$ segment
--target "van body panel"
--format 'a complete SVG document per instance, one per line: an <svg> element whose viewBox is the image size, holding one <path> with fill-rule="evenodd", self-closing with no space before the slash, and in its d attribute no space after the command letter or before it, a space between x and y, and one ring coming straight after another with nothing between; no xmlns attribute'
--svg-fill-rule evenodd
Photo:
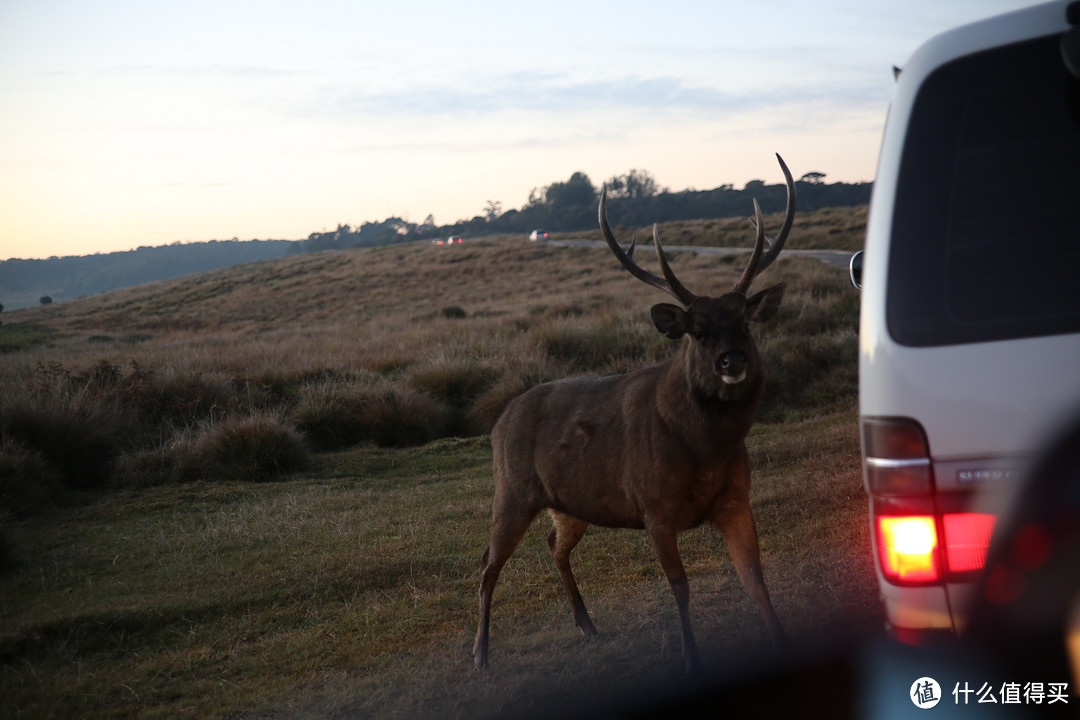
<svg viewBox="0 0 1080 720"><path fill-rule="evenodd" d="M864 316L873 309L864 294L861 341L871 347L860 358L860 413L864 416L904 416L918 420L926 430L932 459L939 461L996 456L1029 455L1045 445L1057 429L1080 410L1080 336L1069 335L932 348L906 348L890 341L884 329L883 313L876 318Z"/></svg>

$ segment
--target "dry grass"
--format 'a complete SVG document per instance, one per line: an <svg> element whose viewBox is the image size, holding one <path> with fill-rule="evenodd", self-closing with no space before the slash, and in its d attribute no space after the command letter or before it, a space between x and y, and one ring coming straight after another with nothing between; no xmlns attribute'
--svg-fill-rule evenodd
<svg viewBox="0 0 1080 720"><path fill-rule="evenodd" d="M131 486L128 455L138 454L138 467L161 466L141 483L188 477L185 435L226 419L276 412L284 423L299 430L313 449L335 449L368 442L383 446L417 444L436 438L486 433L510 398L537 383L570 375L622 372L671 355L672 347L645 319L648 303L664 299L631 281L605 249L567 248L507 241L441 248L421 244L362 251L331 252L255 264L13 313L0 334L27 324L50 328L52 341L7 354L1 375L0 432L50 457L69 486L88 490L114 484ZM762 420L775 421L840 408L854 396L854 334L859 298L848 287L843 273L809 259L781 259L769 272L769 281L788 280L790 289L778 321L759 332L772 378ZM739 257L677 256L678 272L692 288L725 290L740 272Z"/></svg>
<svg viewBox="0 0 1080 720"><path fill-rule="evenodd" d="M869 206L854 207L824 208L816 211L797 213L793 231L785 246L791 249L811 249L838 250L854 252L863 248ZM679 246L752 247L755 235L748 221L753 208L747 208L747 217L682 221L665 223L659 229L661 240L664 245ZM639 228L617 228L617 236L635 236L641 241L651 242L652 225ZM783 213L764 215L766 229L774 233L783 222ZM584 233L573 233L572 236L601 240L602 236L597 230ZM567 234L555 234L552 239L559 239Z"/></svg>
<svg viewBox="0 0 1080 720"><path fill-rule="evenodd" d="M676 608L646 540L640 533L591 529L575 556L582 587L602 635L588 642L574 632L539 521L504 574L495 600L491 674L474 674L470 660L479 556L485 544L490 503L490 445L480 437L511 398L531 385L572 374L618 372L668 356L674 349L649 327L646 309L665 298L630 279L605 250L555 248L513 240L445 248L417 245L292 257L6 314L0 340L15 338L0 366L0 563L13 568L0 576L0 690L15 716L190 717L468 717L529 712L629 689L669 685L679 665ZM778 611L801 653L874 628L880 621L866 537L854 404L858 298L841 271L806 259L780 259L761 282L789 282L781 316L758 333L772 376L760 423L748 439L755 471L754 502L766 575ZM766 656L766 632L713 533L694 530L682 539L703 659L719 672ZM672 260L681 279L698 292L724 291L741 271L738 260L681 254Z"/></svg>

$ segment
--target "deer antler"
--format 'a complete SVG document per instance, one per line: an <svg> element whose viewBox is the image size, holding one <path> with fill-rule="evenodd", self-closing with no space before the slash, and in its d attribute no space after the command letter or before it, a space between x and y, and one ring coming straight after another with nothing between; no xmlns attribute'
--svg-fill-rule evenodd
<svg viewBox="0 0 1080 720"><path fill-rule="evenodd" d="M755 246L747 266L739 280L734 286L733 291L746 294L754 278L768 267L780 253L793 224L796 208L797 195L794 180L786 164L780 155L776 155L786 180L787 194L785 217L780 230L775 239L764 232L760 209L756 200L754 200L755 215L751 220L757 232ZM765 241L769 242L769 250L762 255Z"/></svg>
<svg viewBox="0 0 1080 720"><path fill-rule="evenodd" d="M606 186L601 192L598 214L602 233L612 251L624 268L640 280L652 286L667 292L681 302L685 307L689 307L697 297L678 280L667 261L661 245L656 224L653 227L653 236L658 258L664 278L662 278L642 269L633 259L633 254L637 240L633 240L625 252L615 238L608 223L606 215Z"/></svg>

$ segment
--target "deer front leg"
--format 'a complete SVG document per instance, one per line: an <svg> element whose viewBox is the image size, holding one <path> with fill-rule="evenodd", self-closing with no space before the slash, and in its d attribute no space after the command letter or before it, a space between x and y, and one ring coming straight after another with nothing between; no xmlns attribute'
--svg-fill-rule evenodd
<svg viewBox="0 0 1080 720"><path fill-rule="evenodd" d="M724 536L728 550L743 586L756 605L765 622L774 645L778 650L785 651L790 649L789 639L775 612L763 578L760 560L759 547L755 524L748 503L730 510L713 521L712 525Z"/></svg>
<svg viewBox="0 0 1080 720"><path fill-rule="evenodd" d="M689 610L689 582L682 563L675 532L666 527L661 526L647 528L657 553L658 559L671 587L679 611L682 634L682 654L686 673L695 674L702 669L695 640L693 634Z"/></svg>

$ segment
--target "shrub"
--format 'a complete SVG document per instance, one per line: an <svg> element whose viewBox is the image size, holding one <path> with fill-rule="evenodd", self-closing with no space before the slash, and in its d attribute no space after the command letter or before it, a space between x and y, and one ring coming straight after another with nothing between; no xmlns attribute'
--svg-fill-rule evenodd
<svg viewBox="0 0 1080 720"><path fill-rule="evenodd" d="M493 368L469 359L454 361L441 361L413 373L409 380L410 385L416 389L424 391L454 408L461 409L465 407L491 385L497 377L497 373Z"/></svg>
<svg viewBox="0 0 1080 720"><path fill-rule="evenodd" d="M306 467L311 459L301 435L292 427L274 415L258 414L236 418L228 418L211 426L193 440L195 458L212 478L224 480L262 481L275 479Z"/></svg>
<svg viewBox="0 0 1080 720"><path fill-rule="evenodd" d="M254 383L241 376L229 376L223 373L209 374L197 370L162 372L142 366L135 361L122 365L103 360L88 371L75 372L59 363L53 362L37 366L29 383L35 396L54 399L77 400L85 405L95 405L114 414L130 418L139 429L152 432L160 425L194 426L205 420L219 418L231 413L261 410L271 405L275 388L265 384Z"/></svg>
<svg viewBox="0 0 1080 720"><path fill-rule="evenodd" d="M66 486L78 490L102 488L109 475L114 461L136 433L136 423L110 403L98 401L85 393L52 395L9 397L0 409L0 434L39 454L59 475Z"/></svg>
<svg viewBox="0 0 1080 720"><path fill-rule="evenodd" d="M602 337L602 333L590 330L579 324L566 322L550 322L533 331L533 341L537 347L553 359L568 363L577 370L585 371L595 368L603 363L609 352L608 338Z"/></svg>
<svg viewBox="0 0 1080 720"><path fill-rule="evenodd" d="M468 316L466 311L458 305L444 307L441 311L441 315L445 318L450 319L463 319Z"/></svg>
<svg viewBox="0 0 1080 720"><path fill-rule="evenodd" d="M360 415L363 436L381 446L400 446L421 444L443 436L447 412L446 407L424 393L394 388L390 388L381 394L374 397L365 406Z"/></svg>
<svg viewBox="0 0 1080 720"><path fill-rule="evenodd" d="M162 374L140 367L133 363L131 371L124 375L116 390L124 405L140 415L143 422L151 424L171 423L194 426L201 422L222 417L229 413L258 411L268 406L267 390L251 383L242 377L211 376L195 371L185 374Z"/></svg>
<svg viewBox="0 0 1080 720"><path fill-rule="evenodd" d="M311 446L317 450L336 450L354 445L363 438L362 412L371 399L357 393L352 387L342 384L319 383L305 386L300 389L296 405L291 410L290 415Z"/></svg>
<svg viewBox="0 0 1080 720"><path fill-rule="evenodd" d="M7 436L0 436L0 515L6 512L15 517L24 517L41 509L54 505L62 496L63 490L60 476L49 464L42 454Z"/></svg>
<svg viewBox="0 0 1080 720"><path fill-rule="evenodd" d="M858 359L857 336L851 333L833 333L822 335L786 335L769 341L762 350L766 365L767 376L763 402L758 417L762 422L776 422L807 417L853 402L857 395L857 373Z"/></svg>
<svg viewBox="0 0 1080 720"><path fill-rule="evenodd" d="M112 481L113 487L127 489L202 481L269 481L305 468L309 464L310 455L303 438L298 431L275 415L255 414L228 418L184 431L178 436L154 448L130 453L118 459Z"/></svg>
<svg viewBox="0 0 1080 720"><path fill-rule="evenodd" d="M162 485L173 485L210 479L213 468L204 463L205 458L200 457L194 442L188 434L181 435L157 447L135 451L124 455L118 458L110 483L114 489L137 489Z"/></svg>
<svg viewBox="0 0 1080 720"><path fill-rule="evenodd" d="M667 345L649 323L636 317L627 319L603 315L580 319L557 319L541 325L531 332L533 345L552 359L568 364L573 371L583 373L624 372L668 355Z"/></svg>

